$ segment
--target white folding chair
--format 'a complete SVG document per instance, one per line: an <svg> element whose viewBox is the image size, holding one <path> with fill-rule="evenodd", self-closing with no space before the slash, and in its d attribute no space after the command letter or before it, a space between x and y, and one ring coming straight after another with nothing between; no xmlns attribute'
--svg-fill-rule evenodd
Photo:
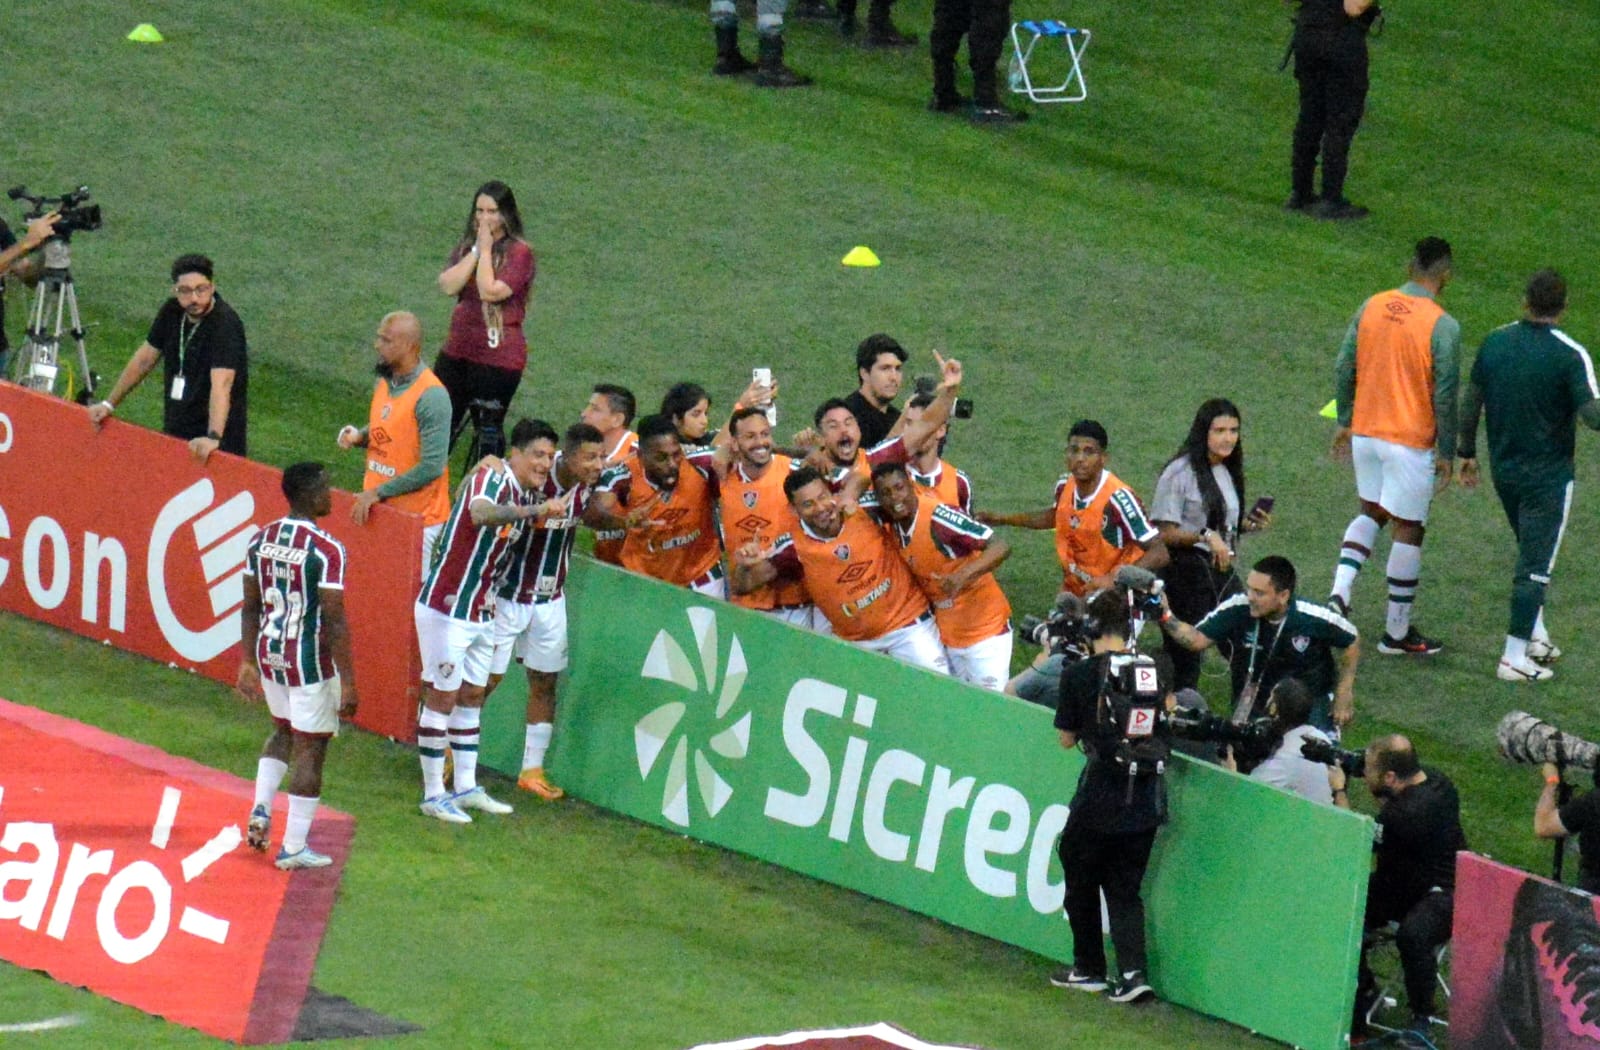
<svg viewBox="0 0 1600 1050"><path fill-rule="evenodd" d="M1011 28L1012 48L1009 67L1009 85L1013 93L1022 94L1037 103L1081 102L1087 98L1088 92L1081 65L1082 58L1091 38L1090 30L1072 27L1061 21L1053 20L1027 20L1014 23ZM1036 83L1035 71L1029 64L1035 61L1036 47L1043 40L1060 40L1068 62L1065 78L1058 86ZM1038 70L1039 78L1053 82L1055 77L1049 70L1061 65L1057 49L1048 43L1037 60L1048 68Z"/></svg>

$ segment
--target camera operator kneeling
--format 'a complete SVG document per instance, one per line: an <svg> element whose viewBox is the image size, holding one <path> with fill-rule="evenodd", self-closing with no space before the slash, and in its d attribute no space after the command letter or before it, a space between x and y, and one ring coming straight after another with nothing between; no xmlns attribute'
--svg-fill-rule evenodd
<svg viewBox="0 0 1600 1050"><path fill-rule="evenodd" d="M1336 792L1329 767L1306 757L1301 750L1308 741L1332 747L1332 743L1322 731L1309 724L1314 702L1311 692L1297 679L1288 678L1277 681L1267 701L1266 714L1271 718L1274 742L1268 755L1249 771L1250 778L1298 795L1314 802L1349 808L1341 772ZM1223 767L1238 771L1231 746L1222 761Z"/></svg>
<svg viewBox="0 0 1600 1050"><path fill-rule="evenodd" d="M1395 942L1400 956L1413 1030L1426 1032L1435 1003L1437 980L1436 948L1451 938L1456 853L1468 848L1460 822L1459 796L1451 780L1436 769L1422 767L1408 738L1395 734L1368 743L1361 774L1373 796L1381 801L1374 849L1377 861L1369 882L1365 927L1370 931L1395 921L1398 925ZM1365 1015L1378 993L1372 971L1367 967L1365 942L1362 951L1352 1034L1365 1030Z"/></svg>
<svg viewBox="0 0 1600 1050"><path fill-rule="evenodd" d="M1171 748L1166 718L1172 671L1163 654L1158 661L1130 652L1130 601L1127 593L1115 587L1096 595L1087 607L1091 657L1068 665L1063 672L1055 724L1063 748L1082 746L1087 757L1058 847L1065 877L1065 909L1073 937L1074 966L1051 975L1052 984L1087 991L1106 991L1115 1002L1134 1002L1153 994L1147 979L1142 883L1157 830L1167 814L1162 773ZM1104 892L1118 968L1109 984L1099 905Z"/></svg>

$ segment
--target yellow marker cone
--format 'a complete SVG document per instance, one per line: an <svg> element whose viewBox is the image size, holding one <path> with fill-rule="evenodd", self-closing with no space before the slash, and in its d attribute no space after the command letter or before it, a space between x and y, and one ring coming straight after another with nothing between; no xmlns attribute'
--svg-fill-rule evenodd
<svg viewBox="0 0 1600 1050"><path fill-rule="evenodd" d="M1320 416L1329 419L1337 419L1337 399L1332 399L1320 411Z"/></svg>
<svg viewBox="0 0 1600 1050"><path fill-rule="evenodd" d="M842 264L846 266L859 267L876 267L881 265L881 261L871 249L865 246L856 246L843 257Z"/></svg>
<svg viewBox="0 0 1600 1050"><path fill-rule="evenodd" d="M127 39L131 41L143 43L164 43L164 36L150 23L140 23L128 34Z"/></svg>

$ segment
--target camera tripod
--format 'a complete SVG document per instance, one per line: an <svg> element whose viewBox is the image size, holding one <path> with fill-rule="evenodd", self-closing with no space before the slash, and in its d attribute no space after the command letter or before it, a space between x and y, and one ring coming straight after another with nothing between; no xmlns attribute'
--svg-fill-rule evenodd
<svg viewBox="0 0 1600 1050"><path fill-rule="evenodd" d="M44 265L30 310L26 336L11 365L11 378L21 386L48 394L55 392L60 370L60 356L64 322L70 322L69 334L75 344L80 381L75 400L88 405L99 379L89 369L83 331L70 264L70 249L65 240L55 236L44 244Z"/></svg>

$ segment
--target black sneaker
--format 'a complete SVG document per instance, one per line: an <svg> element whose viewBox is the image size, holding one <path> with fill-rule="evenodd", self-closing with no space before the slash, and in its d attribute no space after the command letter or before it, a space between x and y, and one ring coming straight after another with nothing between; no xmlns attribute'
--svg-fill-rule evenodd
<svg viewBox="0 0 1600 1050"><path fill-rule="evenodd" d="M1311 206L1309 213L1315 218L1331 221L1356 221L1366 218L1370 213L1368 209L1343 199L1321 199Z"/></svg>
<svg viewBox="0 0 1600 1050"><path fill-rule="evenodd" d="M1027 121L1028 113L1015 111L998 104L987 105L974 103L970 118L975 124L998 126L1009 125Z"/></svg>
<svg viewBox="0 0 1600 1050"><path fill-rule="evenodd" d="M1048 980L1055 987L1076 989L1087 992L1099 992L1105 990L1107 983L1105 977L1078 971L1075 967L1067 967L1053 972Z"/></svg>
<svg viewBox="0 0 1600 1050"><path fill-rule="evenodd" d="M1404 638L1396 639L1385 634L1377 646L1377 652L1388 655L1410 655L1431 656L1441 651L1443 647L1439 641L1424 636L1413 626L1408 631Z"/></svg>
<svg viewBox="0 0 1600 1050"><path fill-rule="evenodd" d="M1336 594L1332 594L1328 598L1325 604L1327 608L1343 618L1349 620L1351 613L1350 606L1345 600Z"/></svg>
<svg viewBox="0 0 1600 1050"><path fill-rule="evenodd" d="M937 113L953 113L963 110L971 104L970 98L958 94L944 99L935 95L928 104L928 110Z"/></svg>
<svg viewBox="0 0 1600 1050"><path fill-rule="evenodd" d="M1143 970L1135 970L1124 973L1118 978L1112 981L1108 987L1107 995L1112 1001L1120 1003L1131 1003L1141 1001L1154 995L1153 989L1147 980Z"/></svg>
<svg viewBox="0 0 1600 1050"><path fill-rule="evenodd" d="M1318 198L1314 196L1308 197L1293 191L1286 200L1283 206L1284 210L1290 212L1309 212L1318 202Z"/></svg>

